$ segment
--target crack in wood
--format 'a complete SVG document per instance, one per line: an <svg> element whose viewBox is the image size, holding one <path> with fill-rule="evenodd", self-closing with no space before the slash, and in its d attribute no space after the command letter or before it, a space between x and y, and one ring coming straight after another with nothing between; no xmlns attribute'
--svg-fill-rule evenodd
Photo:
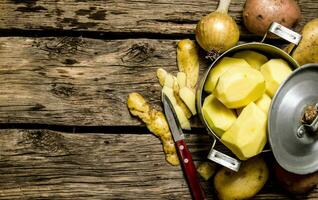
<svg viewBox="0 0 318 200"><path fill-rule="evenodd" d="M123 63L128 62L135 62L139 63L147 61L153 54L155 50L153 47L151 47L148 43L145 43L141 44L134 44L123 54L125 55L121 57L121 59Z"/></svg>
<svg viewBox="0 0 318 200"><path fill-rule="evenodd" d="M27 7L22 6L21 7L17 7L16 11L25 12L38 12L48 10L42 6L34 6L30 7L26 6Z"/></svg>
<svg viewBox="0 0 318 200"><path fill-rule="evenodd" d="M100 133L104 134L113 133L119 133L124 132L128 134L141 134L139 133L147 134L151 134L148 129L144 126L115 126L117 125L111 126L89 126L61 125L40 124L38 123L0 123L0 130L7 129L22 129L20 130L26 129L30 130L37 129L44 129L54 131L58 131L68 133ZM203 128L200 132L205 131Z"/></svg>
<svg viewBox="0 0 318 200"><path fill-rule="evenodd" d="M40 49L49 53L49 56L56 56L64 54L66 55L70 54L74 54L78 51L82 51L85 46L85 42L82 37L63 37L61 38L53 38L46 40L34 40L34 41L32 45ZM67 60L71 62L73 61L69 60Z"/></svg>

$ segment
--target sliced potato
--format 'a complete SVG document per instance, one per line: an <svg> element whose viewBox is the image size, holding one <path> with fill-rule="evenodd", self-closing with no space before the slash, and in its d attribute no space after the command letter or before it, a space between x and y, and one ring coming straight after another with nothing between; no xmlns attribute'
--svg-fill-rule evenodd
<svg viewBox="0 0 318 200"><path fill-rule="evenodd" d="M179 121L182 128L185 129L190 130L190 123L185 113L182 109L178 103L176 98L175 97L173 88L174 86L175 80L173 76L169 74L167 74L165 81L164 87L162 89L162 93L164 93L168 97L172 104L174 108Z"/></svg>
<svg viewBox="0 0 318 200"><path fill-rule="evenodd" d="M209 96L205 98L204 103L202 109L202 113L208 124L213 131L220 137L221 137L224 132L229 129L236 119L236 116L233 110L231 110L226 107L212 94L209 95Z"/></svg>
<svg viewBox="0 0 318 200"><path fill-rule="evenodd" d="M185 73L183 72L178 72L177 75L177 80L180 87L181 88L186 87L186 80L187 78Z"/></svg>
<svg viewBox="0 0 318 200"><path fill-rule="evenodd" d="M236 58L241 58L247 61L247 63L249 63L251 67L256 68L254 69L260 70L260 68L263 64L267 62L268 60L266 56L255 51L247 50L243 50L245 51L240 51L234 54L233 57Z"/></svg>
<svg viewBox="0 0 318 200"><path fill-rule="evenodd" d="M171 87L171 84L173 89L175 100L176 98L176 103L180 106L188 120L192 116L191 112L188 108L184 103L181 98L180 99L179 92L180 86L179 86L177 78L173 76L163 69L162 68L158 68L157 71L157 77L161 86L164 87L166 81L166 77L168 77L167 84L167 86Z"/></svg>
<svg viewBox="0 0 318 200"><path fill-rule="evenodd" d="M190 110L194 116L195 114L196 116L196 106L195 102L196 104L195 98L196 98L195 94L192 90L187 87L184 87L179 90L179 95L180 97Z"/></svg>
<svg viewBox="0 0 318 200"><path fill-rule="evenodd" d="M236 58L224 57L210 70L212 71L210 71L205 84L204 89L207 92L212 93L216 86L218 80L221 75L225 72L234 68L239 67L250 67L250 65L243 59Z"/></svg>
<svg viewBox="0 0 318 200"><path fill-rule="evenodd" d="M221 140L240 160L245 160L258 154L262 151L267 141L266 129L267 121L267 116L260 108L256 106L254 102L252 102L244 108L241 113L231 127L222 135Z"/></svg>
<svg viewBox="0 0 318 200"><path fill-rule="evenodd" d="M279 86L292 72L291 68L290 67L286 61L282 59L271 59L263 65L261 67L261 72L263 75L265 79L266 83L266 92L272 97L274 96Z"/></svg>
<svg viewBox="0 0 318 200"><path fill-rule="evenodd" d="M219 170L216 174L214 180L214 185L218 196L220 200L238 200L249 199L256 195L262 188L265 184L268 179L269 175L269 171L267 166L264 160L260 157L254 157L242 163L242 164L238 172L232 171L224 167Z"/></svg>
<svg viewBox="0 0 318 200"><path fill-rule="evenodd" d="M271 103L271 99L265 92L262 97L255 101L255 104L262 110L263 110L266 115L268 114L268 111L270 107Z"/></svg>
<svg viewBox="0 0 318 200"><path fill-rule="evenodd" d="M214 95L227 107L231 109L236 108L244 107L251 102L256 100L264 94L265 90L265 81L263 75L259 71L254 69L250 67L236 67L224 73L220 76L216 87L214 91Z"/></svg>

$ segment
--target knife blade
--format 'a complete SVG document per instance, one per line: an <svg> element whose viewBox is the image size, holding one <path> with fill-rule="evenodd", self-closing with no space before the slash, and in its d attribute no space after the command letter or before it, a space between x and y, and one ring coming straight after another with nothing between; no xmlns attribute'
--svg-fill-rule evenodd
<svg viewBox="0 0 318 200"><path fill-rule="evenodd" d="M201 187L197 174L196 168L192 159L191 153L190 152L186 144L184 139L184 135L179 122L176 114L172 104L169 98L164 94L163 93L162 98L163 106L165 115L171 132L173 137L178 154L181 165L188 184L192 197L195 200L202 200L206 199L203 189Z"/></svg>

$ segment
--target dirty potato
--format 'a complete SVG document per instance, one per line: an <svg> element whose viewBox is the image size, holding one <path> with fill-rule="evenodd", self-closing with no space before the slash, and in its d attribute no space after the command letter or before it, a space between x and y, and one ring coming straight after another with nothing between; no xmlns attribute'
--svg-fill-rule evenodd
<svg viewBox="0 0 318 200"><path fill-rule="evenodd" d="M214 183L217 194L220 200L233 200L248 199L256 195L266 183L269 174L267 166L264 160L260 157L254 157L242 163L242 164L238 172L232 171L224 167L218 171L214 179Z"/></svg>

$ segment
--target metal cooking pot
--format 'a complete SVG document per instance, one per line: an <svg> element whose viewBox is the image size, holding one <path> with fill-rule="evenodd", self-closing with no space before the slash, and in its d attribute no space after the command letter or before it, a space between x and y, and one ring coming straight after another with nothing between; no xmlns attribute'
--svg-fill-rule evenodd
<svg viewBox="0 0 318 200"><path fill-rule="evenodd" d="M281 103L284 95L285 97L289 90L283 89L283 85L292 79L291 77L295 76L293 71L293 73L281 86L272 100L272 104L269 113L268 123L269 141L275 157L280 165L287 170L299 174L306 174L318 170L318 140L312 141L311 146L304 147L305 143L310 143L308 139L303 144L299 144L300 140L295 140L297 139L290 140L290 145L295 145L295 148L300 148L306 152L300 153L292 147L280 144L277 144L277 141L281 141L280 138L285 138L288 144L288 134L281 134L276 132L284 130L282 127L282 123L289 123L290 130L298 130L300 126L299 123L294 122L300 118L301 112L304 107L298 107L301 109L297 109L297 116L289 117L281 117L277 116L279 113L276 108L277 103L281 108L283 104ZM197 91L197 106L199 115L208 132L213 138L213 143L207 158L213 161L237 172L240 166L240 161L236 158L227 155L215 149L215 145L220 139L214 131L209 126L202 113L202 107L204 99L208 95L203 89L210 70L224 57L230 57L236 52L244 50L253 50L261 53L265 55L269 58L280 58L285 60L294 69L300 68L299 67L298 63L288 54L279 48L269 44L263 43L267 34L266 34L261 42L254 42L238 45L226 51L213 62L205 73L199 84ZM272 33L296 45L301 41L301 35L275 22L269 28L268 33ZM318 100L318 85L317 83L317 88L306 93L315 92L317 96L308 98L312 101L314 98L317 104ZM296 160L300 157L306 157L307 163L303 159L300 163ZM315 71L316 78L318 83L318 70ZM311 166L303 168L300 166L306 164ZM300 101L304 105L309 102ZM270 149L266 149L262 152L270 151ZM314 162L307 161L313 158ZM292 117L294 121L288 122ZM294 165L291 163L296 162L299 164ZM305 154L311 154L307 158ZM293 111L288 112L291 116ZM316 126L318 126L318 117L317 120ZM281 123L277 123L277 121L282 121ZM281 118L285 118L285 120L281 120ZM273 136L274 131L276 135ZM280 111L284 110L283 107ZM299 88L294 90L299 90Z"/></svg>

